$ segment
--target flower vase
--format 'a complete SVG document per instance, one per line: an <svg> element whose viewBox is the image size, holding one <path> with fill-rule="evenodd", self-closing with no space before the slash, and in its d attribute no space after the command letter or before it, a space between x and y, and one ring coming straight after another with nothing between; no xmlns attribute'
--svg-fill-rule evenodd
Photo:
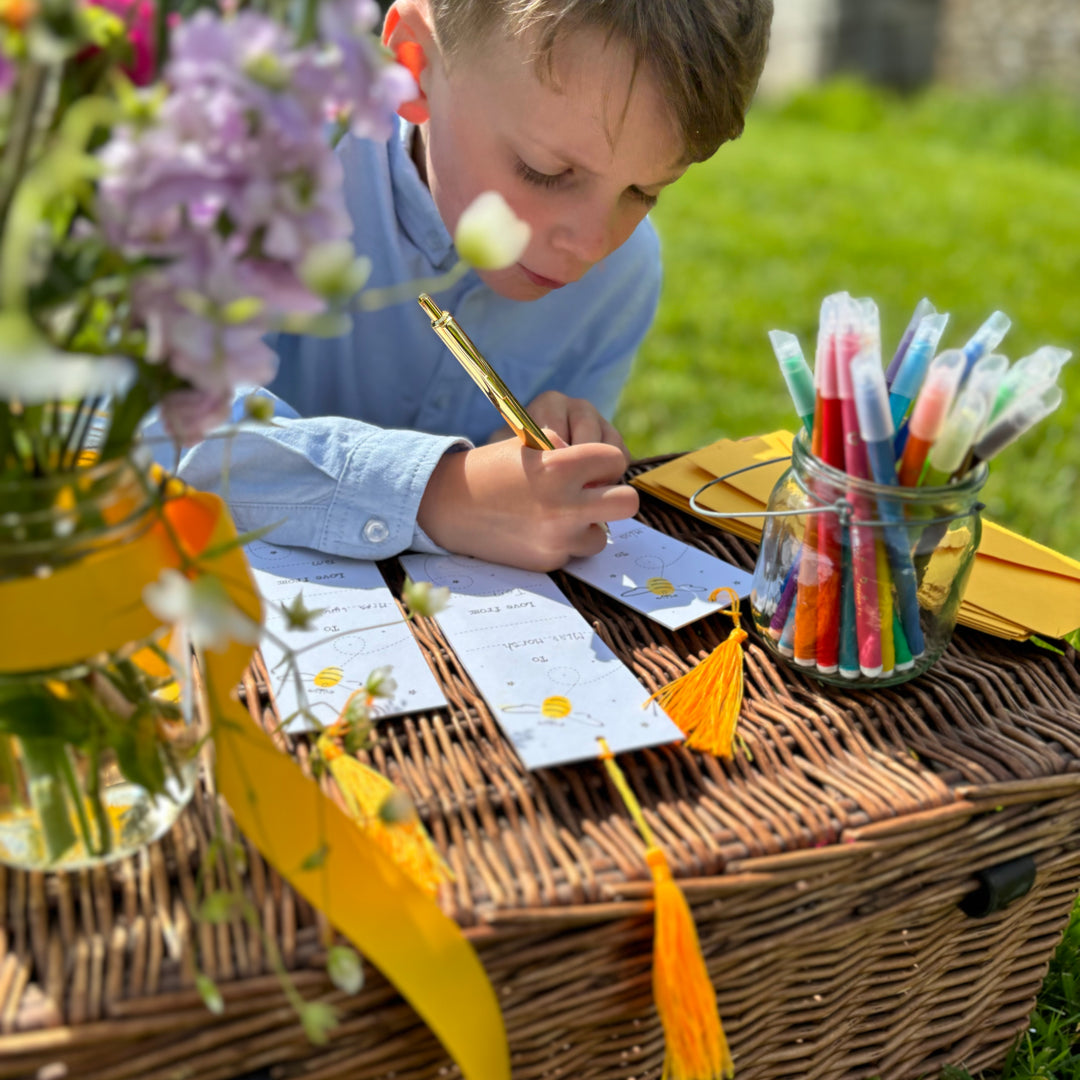
<svg viewBox="0 0 1080 1080"><path fill-rule="evenodd" d="M13 670L0 661L0 862L32 870L73 869L126 856L163 835L195 792L199 732L190 720L190 651L166 629L62 664ZM160 498L144 461L124 457L63 474L0 482L0 585L23 586L23 597L48 581L77 580L71 573L80 569L90 573L144 537L160 520ZM39 624L7 629L35 638L60 615L90 626L107 619L107 610L93 610L73 596L69 612L53 612ZM43 656L55 654L41 643Z"/></svg>

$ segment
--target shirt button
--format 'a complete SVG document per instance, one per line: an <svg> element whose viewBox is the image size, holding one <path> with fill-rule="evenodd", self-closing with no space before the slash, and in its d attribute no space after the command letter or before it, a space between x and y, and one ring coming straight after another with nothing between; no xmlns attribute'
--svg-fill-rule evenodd
<svg viewBox="0 0 1080 1080"><path fill-rule="evenodd" d="M389 539L390 531L387 525L382 519L376 518L370 518L365 524L363 528L363 535L366 540L371 543L381 543Z"/></svg>

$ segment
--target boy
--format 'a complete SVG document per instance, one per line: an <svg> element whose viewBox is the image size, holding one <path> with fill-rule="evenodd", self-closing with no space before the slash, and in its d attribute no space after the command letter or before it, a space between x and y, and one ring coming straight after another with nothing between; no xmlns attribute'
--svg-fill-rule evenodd
<svg viewBox="0 0 1080 1080"><path fill-rule="evenodd" d="M442 274L457 262L450 235L463 209L483 190L497 189L533 231L520 263L499 272L472 272L434 298L455 316L556 445L552 451L521 448L412 302L357 314L352 334L333 340L283 336L277 343L282 368L272 387L278 426L237 436L231 449L228 501L241 531L284 519L273 540L371 560L408 549L448 550L531 569L550 570L605 546L600 522L633 516L638 506L636 490L620 482L629 455L609 419L636 348L653 318L659 291L658 247L646 215L665 186L739 132L765 58L772 0L395 0L387 15L383 41L418 73L418 96L399 110L403 119L388 145L347 138L340 147L357 248L375 263L370 285L378 287ZM180 473L197 486L213 486L221 475L221 442L211 439L185 454Z"/></svg>

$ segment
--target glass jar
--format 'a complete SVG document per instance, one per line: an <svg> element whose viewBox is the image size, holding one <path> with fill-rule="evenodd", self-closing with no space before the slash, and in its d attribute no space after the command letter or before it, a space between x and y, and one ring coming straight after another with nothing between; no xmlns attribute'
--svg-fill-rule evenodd
<svg viewBox="0 0 1080 1080"><path fill-rule="evenodd" d="M829 466L812 454L802 431L793 444L791 464L775 485L766 508L777 516L766 517L751 593L752 614L769 651L824 682L848 686L888 686L911 679L929 668L947 648L981 534L979 494L987 478L987 467L982 463L957 482L940 488L885 486L852 477Z"/></svg>
<svg viewBox="0 0 1080 1080"><path fill-rule="evenodd" d="M168 630L60 669L0 673L0 861L25 869L71 869L122 857L157 839L168 829L194 793L198 734L186 717L180 693L189 660L186 652L170 656ZM148 530L157 518L155 487L146 473L145 462L118 459L68 473L0 482L0 581L48 575L92 555L131 542ZM95 612L71 610L71 619L93 619Z"/></svg>

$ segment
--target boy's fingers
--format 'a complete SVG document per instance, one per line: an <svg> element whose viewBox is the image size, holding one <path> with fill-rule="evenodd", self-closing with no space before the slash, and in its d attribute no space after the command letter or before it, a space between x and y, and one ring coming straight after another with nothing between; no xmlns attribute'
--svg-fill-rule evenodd
<svg viewBox="0 0 1080 1080"><path fill-rule="evenodd" d="M569 557L574 558L583 558L592 556L601 552L607 546L607 535L598 524L592 524L582 531L569 546Z"/></svg>
<svg viewBox="0 0 1080 1080"><path fill-rule="evenodd" d="M542 429L552 443L555 449L563 449L569 447L567 441L554 429L545 425Z"/></svg>
<svg viewBox="0 0 1080 1080"><path fill-rule="evenodd" d="M588 488L584 493L589 514L595 521L613 521L629 519L636 515L640 507L640 498L636 489L627 484L617 484L612 486Z"/></svg>

